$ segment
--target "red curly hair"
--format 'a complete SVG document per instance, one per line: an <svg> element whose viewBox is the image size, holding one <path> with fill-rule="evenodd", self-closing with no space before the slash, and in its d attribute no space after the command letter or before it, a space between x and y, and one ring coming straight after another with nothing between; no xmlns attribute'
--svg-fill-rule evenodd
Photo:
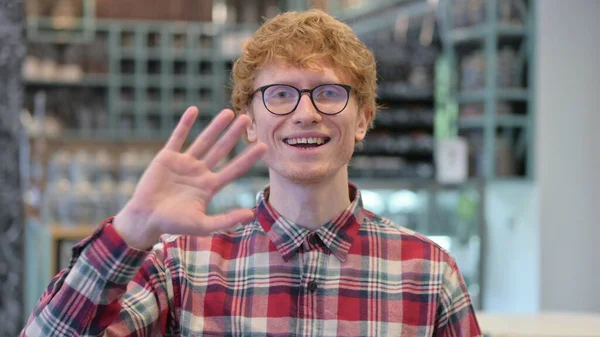
<svg viewBox="0 0 600 337"><path fill-rule="evenodd" d="M232 103L235 114L244 114L250 105L254 89L253 85L258 72L265 63L275 60L282 60L291 65L302 68L319 69L325 64L332 67L337 72L349 79L357 94L359 107L366 107L371 111L371 123L377 109L376 100L377 77L376 72L376 64L373 54L358 38L350 27L322 11L317 9L313 9L303 12L289 12L278 15L264 23L244 45L242 56L236 61L233 67L233 82Z"/></svg>

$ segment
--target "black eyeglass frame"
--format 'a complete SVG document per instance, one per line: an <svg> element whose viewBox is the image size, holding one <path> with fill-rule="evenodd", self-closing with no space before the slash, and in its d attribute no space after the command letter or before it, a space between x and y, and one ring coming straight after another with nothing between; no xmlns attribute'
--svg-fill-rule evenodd
<svg viewBox="0 0 600 337"><path fill-rule="evenodd" d="M350 94L353 89L351 86L337 83L327 83L319 85L311 89L300 89L288 84L277 83L258 87L252 94L252 98L256 93L261 92L262 100L263 104L268 111L273 114L279 116L283 116L288 115L295 111L304 93L308 93L311 101L316 110L321 113L325 115L336 115L342 112L346 108L350 98ZM347 98L345 103L342 109L335 113L327 113L320 110L317 106L313 98L313 92L319 88L328 85L336 85L341 87L345 89L347 93ZM265 97L264 92L269 88L275 86L286 86L295 89L298 93L298 99L296 103L292 109L287 113L282 114L273 112L268 107L265 101Z"/></svg>

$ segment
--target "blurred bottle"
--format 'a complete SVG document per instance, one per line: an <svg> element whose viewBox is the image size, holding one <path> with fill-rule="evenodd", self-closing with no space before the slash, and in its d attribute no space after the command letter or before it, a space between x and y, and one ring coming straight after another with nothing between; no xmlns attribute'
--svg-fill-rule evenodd
<svg viewBox="0 0 600 337"><path fill-rule="evenodd" d="M503 87L505 88L518 86L518 79L516 78L517 72L517 55L516 50L509 46L505 46L498 52L498 60L497 83L499 87Z"/></svg>
<svg viewBox="0 0 600 337"><path fill-rule="evenodd" d="M474 129L464 136L467 138L469 147L469 176L474 177L482 177L485 172L485 163L483 135L483 130L479 129Z"/></svg>
<svg viewBox="0 0 600 337"><path fill-rule="evenodd" d="M101 34L97 34L96 38L88 47L84 49L83 69L85 73L94 74L103 74L108 73L108 56L107 37Z"/></svg>
<svg viewBox="0 0 600 337"><path fill-rule="evenodd" d="M521 17L524 13L520 12L525 8L521 6L522 2L519 3L520 0L504 0L502 1L498 1L499 22L505 24L514 24L518 25L523 23Z"/></svg>
<svg viewBox="0 0 600 337"><path fill-rule="evenodd" d="M119 210L118 195L118 184L109 176L103 176L94 186L94 190L97 191L96 218L93 223L99 223L109 217L115 215Z"/></svg>
<svg viewBox="0 0 600 337"><path fill-rule="evenodd" d="M91 181L80 181L74 184L69 204L69 210L67 222L63 224L72 226L85 225L94 225L98 217L97 213L98 207L98 193L90 182Z"/></svg>
<svg viewBox="0 0 600 337"><path fill-rule="evenodd" d="M467 0L467 6L469 22L469 25L477 25L482 23L485 19L485 6L484 0Z"/></svg>
<svg viewBox="0 0 600 337"><path fill-rule="evenodd" d="M80 182L88 182L88 183L92 180L93 164L93 159L89 153L84 149L79 149L75 154L72 159L70 170L70 180L76 184Z"/></svg>
<svg viewBox="0 0 600 337"><path fill-rule="evenodd" d="M461 79L460 84L462 90L475 90L483 88L485 83L485 75L486 65L485 60L481 51L476 51L472 53L464 56L460 63Z"/></svg>
<svg viewBox="0 0 600 337"><path fill-rule="evenodd" d="M467 0L455 0L452 13L453 17L454 28L460 28L465 27L469 25L469 18L467 8Z"/></svg>
<svg viewBox="0 0 600 337"><path fill-rule="evenodd" d="M149 165L153 159L155 155L154 151L150 150L146 149L148 150L142 150L140 153L140 162L138 167L138 171L139 173L138 177L140 177Z"/></svg>
<svg viewBox="0 0 600 337"><path fill-rule="evenodd" d="M27 55L24 61L22 69L22 75L25 80L35 80L39 79L41 72L41 51L37 43L28 42L28 46ZM32 2L31 0L27 3Z"/></svg>
<svg viewBox="0 0 600 337"><path fill-rule="evenodd" d="M112 161L109 152L105 149L99 149L95 154L92 165L91 170L92 181L97 182L102 181L106 181L106 179L110 179L112 175Z"/></svg>
<svg viewBox="0 0 600 337"><path fill-rule="evenodd" d="M82 16L82 2L77 0L62 0L60 1L55 1L52 11L52 24L54 28L59 29L70 29L74 27L77 23L77 19Z"/></svg>
<svg viewBox="0 0 600 337"><path fill-rule="evenodd" d="M84 75L83 70L82 64L83 58L83 50L81 46L77 45L69 45L65 50L60 64L57 69L57 80L69 82L78 82L82 80Z"/></svg>
<svg viewBox="0 0 600 337"><path fill-rule="evenodd" d="M129 48L134 46L135 41L133 32L122 32L121 37L121 47L125 48Z"/></svg>
<svg viewBox="0 0 600 337"><path fill-rule="evenodd" d="M147 150L142 151L135 149L129 149L122 153L120 157L119 170L119 179L122 181L131 181L135 182L139 179L152 158L153 156L152 152Z"/></svg>
<svg viewBox="0 0 600 337"><path fill-rule="evenodd" d="M38 70L39 74L38 78L47 81L51 81L55 80L57 76L58 58L58 54L56 49L54 45L48 44L39 44L40 57L41 57Z"/></svg>
<svg viewBox="0 0 600 337"><path fill-rule="evenodd" d="M67 150L61 149L51 155L49 162L48 167L47 179L49 184L59 181L63 179L69 179L70 173L71 154Z"/></svg>
<svg viewBox="0 0 600 337"><path fill-rule="evenodd" d="M48 185L44 194L44 204L42 208L42 220L46 223L70 224L70 218L69 214L70 210L70 202L73 197L72 194L72 183L66 178L61 178L61 179L53 181Z"/></svg>
<svg viewBox="0 0 600 337"><path fill-rule="evenodd" d="M136 185L136 181L129 177L128 179L120 181L117 188L117 199L116 197L117 205L117 210L122 209L132 197L135 191Z"/></svg>
<svg viewBox="0 0 600 337"><path fill-rule="evenodd" d="M510 141L502 137L498 136L496 139L496 165L495 169L496 171L495 175L503 177L514 176L516 175L516 166L514 153L511 145Z"/></svg>

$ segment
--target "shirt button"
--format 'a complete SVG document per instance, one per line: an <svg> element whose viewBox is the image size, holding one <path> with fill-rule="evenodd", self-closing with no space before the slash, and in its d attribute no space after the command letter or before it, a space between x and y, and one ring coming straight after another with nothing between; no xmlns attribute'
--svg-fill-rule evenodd
<svg viewBox="0 0 600 337"><path fill-rule="evenodd" d="M320 240L318 236L316 235L314 235L309 238L309 242L313 245L318 245Z"/></svg>
<svg viewBox="0 0 600 337"><path fill-rule="evenodd" d="M311 292L315 292L313 291L317 290L318 286L317 282L313 281L310 281L308 284L308 288Z"/></svg>

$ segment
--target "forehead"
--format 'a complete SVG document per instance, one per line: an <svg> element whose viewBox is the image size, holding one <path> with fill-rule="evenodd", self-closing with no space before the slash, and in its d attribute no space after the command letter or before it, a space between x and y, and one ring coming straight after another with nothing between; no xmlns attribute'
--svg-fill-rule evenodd
<svg viewBox="0 0 600 337"><path fill-rule="evenodd" d="M335 68L328 62L318 62L314 63L309 66L300 66L281 60L267 61L258 71L254 83L256 87L275 83L288 84L296 86L300 88L307 88L326 83L338 83L351 85L349 78L344 72L339 69Z"/></svg>

